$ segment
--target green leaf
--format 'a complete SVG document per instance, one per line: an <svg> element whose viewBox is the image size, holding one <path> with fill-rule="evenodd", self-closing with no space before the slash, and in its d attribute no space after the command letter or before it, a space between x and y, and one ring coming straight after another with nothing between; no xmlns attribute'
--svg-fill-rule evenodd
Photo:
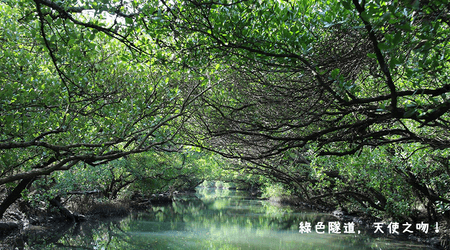
<svg viewBox="0 0 450 250"><path fill-rule="evenodd" d="M331 76L333 79L337 79L339 75L340 69L335 69L331 72Z"/></svg>
<svg viewBox="0 0 450 250"><path fill-rule="evenodd" d="M382 20L386 22L386 21L390 21L391 17L391 13L389 12L387 12L382 15Z"/></svg>
<svg viewBox="0 0 450 250"><path fill-rule="evenodd" d="M369 53L366 55L370 58L376 59L377 58L375 53Z"/></svg>
<svg viewBox="0 0 450 250"><path fill-rule="evenodd" d="M407 110L404 114L404 117L407 118L411 117L416 113L416 109L409 109L411 110Z"/></svg>
<svg viewBox="0 0 450 250"><path fill-rule="evenodd" d="M361 12L361 15L360 13L362 19L367 22L371 22L370 21L371 16L366 12L364 11L365 12Z"/></svg>
<svg viewBox="0 0 450 250"><path fill-rule="evenodd" d="M350 1L344 0L342 1L341 2L342 6L346 9L348 10L352 10L352 5Z"/></svg>
<svg viewBox="0 0 450 250"><path fill-rule="evenodd" d="M402 36L401 32L397 32L394 37L392 41L393 44L398 45L402 39Z"/></svg>
<svg viewBox="0 0 450 250"><path fill-rule="evenodd" d="M406 23L402 25L397 25L397 29L398 28L405 31L409 32L413 30L412 29L410 23L406 22L408 23Z"/></svg>
<svg viewBox="0 0 450 250"><path fill-rule="evenodd" d="M385 43L379 43L378 46L379 49L384 51L390 49L390 46Z"/></svg>

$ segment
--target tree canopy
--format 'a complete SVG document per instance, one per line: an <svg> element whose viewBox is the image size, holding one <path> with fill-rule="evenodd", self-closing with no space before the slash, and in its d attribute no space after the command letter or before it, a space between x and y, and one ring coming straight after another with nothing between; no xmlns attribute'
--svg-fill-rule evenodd
<svg viewBox="0 0 450 250"><path fill-rule="evenodd" d="M321 200L332 195L353 199L364 208L395 212L390 194L401 190L414 196L404 204L411 205L416 198L427 204L429 212L439 204L450 204L448 191L450 134L449 37L450 13L448 1L385 1L375 0L311 1L307 0L287 1L195 1L81 1L22 0L1 2L1 57L0 184L30 179L59 170L67 170L80 163L96 166L133 154L154 150L179 151L182 144L203 148L230 158L246 160L231 166L235 169L265 175L292 188L310 200ZM386 192L373 175L380 175L391 173L384 181L394 183ZM426 162L412 161L414 157L424 158Z"/></svg>
<svg viewBox="0 0 450 250"><path fill-rule="evenodd" d="M203 96L203 100L206 104L203 113L197 116L197 122L205 127L194 134L203 133L213 141L230 139L238 147L239 157L262 158L293 148L299 148L315 143L320 149L320 155L342 155L356 153L365 146L374 147L387 144L418 142L436 149L448 148L448 93L450 89L448 85L448 5L442 1L424 2L416 1L415 6L401 2L369 1L343 1L339 3L320 2L313 4L307 1L289 4L283 2L265 3L245 2L230 6L199 4L209 11L199 20L183 21L196 24L191 26L183 25L177 26L196 38L197 44L181 43L182 48L189 50L198 47L203 48L205 57L213 58L225 67L220 85L211 91L215 94ZM233 23L233 28L217 24L217 20L240 20ZM255 149L243 154L242 147ZM190 17L180 12L175 18ZM231 146L226 143L224 152Z"/></svg>
<svg viewBox="0 0 450 250"><path fill-rule="evenodd" d="M108 32L93 29L79 22L91 23L88 18L97 18L89 13L79 21L56 14L60 9L47 2L51 7L45 7L41 2L14 1L1 4L1 56L2 62L0 78L1 89L0 146L1 154L0 185L18 181L27 184L37 177L61 170L67 170L80 163L96 166L133 154L145 152L151 150L178 151L177 140L178 133L188 114L187 107L197 96L203 82L153 64L148 57L143 57L118 38L109 36ZM23 189L25 185L18 185Z"/></svg>

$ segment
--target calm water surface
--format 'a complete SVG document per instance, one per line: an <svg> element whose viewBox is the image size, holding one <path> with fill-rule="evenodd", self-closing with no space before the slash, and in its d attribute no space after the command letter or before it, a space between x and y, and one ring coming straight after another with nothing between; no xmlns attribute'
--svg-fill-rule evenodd
<svg viewBox="0 0 450 250"><path fill-rule="evenodd" d="M303 221L310 222L313 226L319 222L327 223L336 219L325 214L302 211L298 211L288 207L280 207L263 200L252 199L243 192L228 190L200 189L195 195L178 197L176 201L169 205L154 207L146 212L131 215L125 219L108 221L94 224L84 223L59 238L57 242L38 246L34 245L29 249L196 249L324 249L430 249L412 242L399 242L388 239L373 238L365 235L362 229L355 228L355 234L332 234L325 231L325 234L317 234L313 227L312 233L299 234L299 223ZM357 234L360 229L362 234Z"/></svg>

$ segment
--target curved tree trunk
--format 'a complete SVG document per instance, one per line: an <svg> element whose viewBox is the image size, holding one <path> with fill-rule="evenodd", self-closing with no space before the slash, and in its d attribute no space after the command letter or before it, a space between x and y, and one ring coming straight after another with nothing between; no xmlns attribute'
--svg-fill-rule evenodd
<svg viewBox="0 0 450 250"><path fill-rule="evenodd" d="M49 203L53 206L57 208L61 213L68 221L75 222L84 221L85 219L86 218L82 215L75 213L73 213L61 204L60 199L60 197L56 197L54 198L49 200Z"/></svg>
<svg viewBox="0 0 450 250"><path fill-rule="evenodd" d="M0 206L0 219L1 219L6 211L9 207L11 205L18 199L22 196L21 195L22 191L26 189L28 185L32 183L35 179L36 178L32 178L28 179L22 179L21 181L14 189L5 199Z"/></svg>

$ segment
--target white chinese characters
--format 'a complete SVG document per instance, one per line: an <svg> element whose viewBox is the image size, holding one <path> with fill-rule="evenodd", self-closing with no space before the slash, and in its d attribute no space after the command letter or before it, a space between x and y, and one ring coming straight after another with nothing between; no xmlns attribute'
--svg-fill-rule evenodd
<svg viewBox="0 0 450 250"><path fill-rule="evenodd" d="M353 234L357 233L360 234L360 231L355 231L355 222L349 222L331 221L326 223L322 222L318 222L314 225L309 222L303 221L299 223L299 233L303 234L312 233L313 231L318 234L342 234L340 233L349 234ZM415 229L418 232L428 233L430 229L430 224L422 222L415 224L415 228L411 223L406 222L402 224L395 222L391 222L387 225L382 222L375 222L373 225L375 235L376 234L382 234L386 233L399 235L400 234L413 234ZM435 232L438 233L439 231L439 226L436 222L435 228Z"/></svg>
<svg viewBox="0 0 450 250"><path fill-rule="evenodd" d="M327 233L332 234L342 234L340 233L349 234L356 233L355 230L355 226L354 222L345 222L342 227L340 221L333 221L326 223L322 222L318 222L314 226L309 222L308 222L303 221L299 223L299 233L303 234L306 233L312 233L314 228L314 231L318 234L323 234ZM357 232L360 233L360 231Z"/></svg>

